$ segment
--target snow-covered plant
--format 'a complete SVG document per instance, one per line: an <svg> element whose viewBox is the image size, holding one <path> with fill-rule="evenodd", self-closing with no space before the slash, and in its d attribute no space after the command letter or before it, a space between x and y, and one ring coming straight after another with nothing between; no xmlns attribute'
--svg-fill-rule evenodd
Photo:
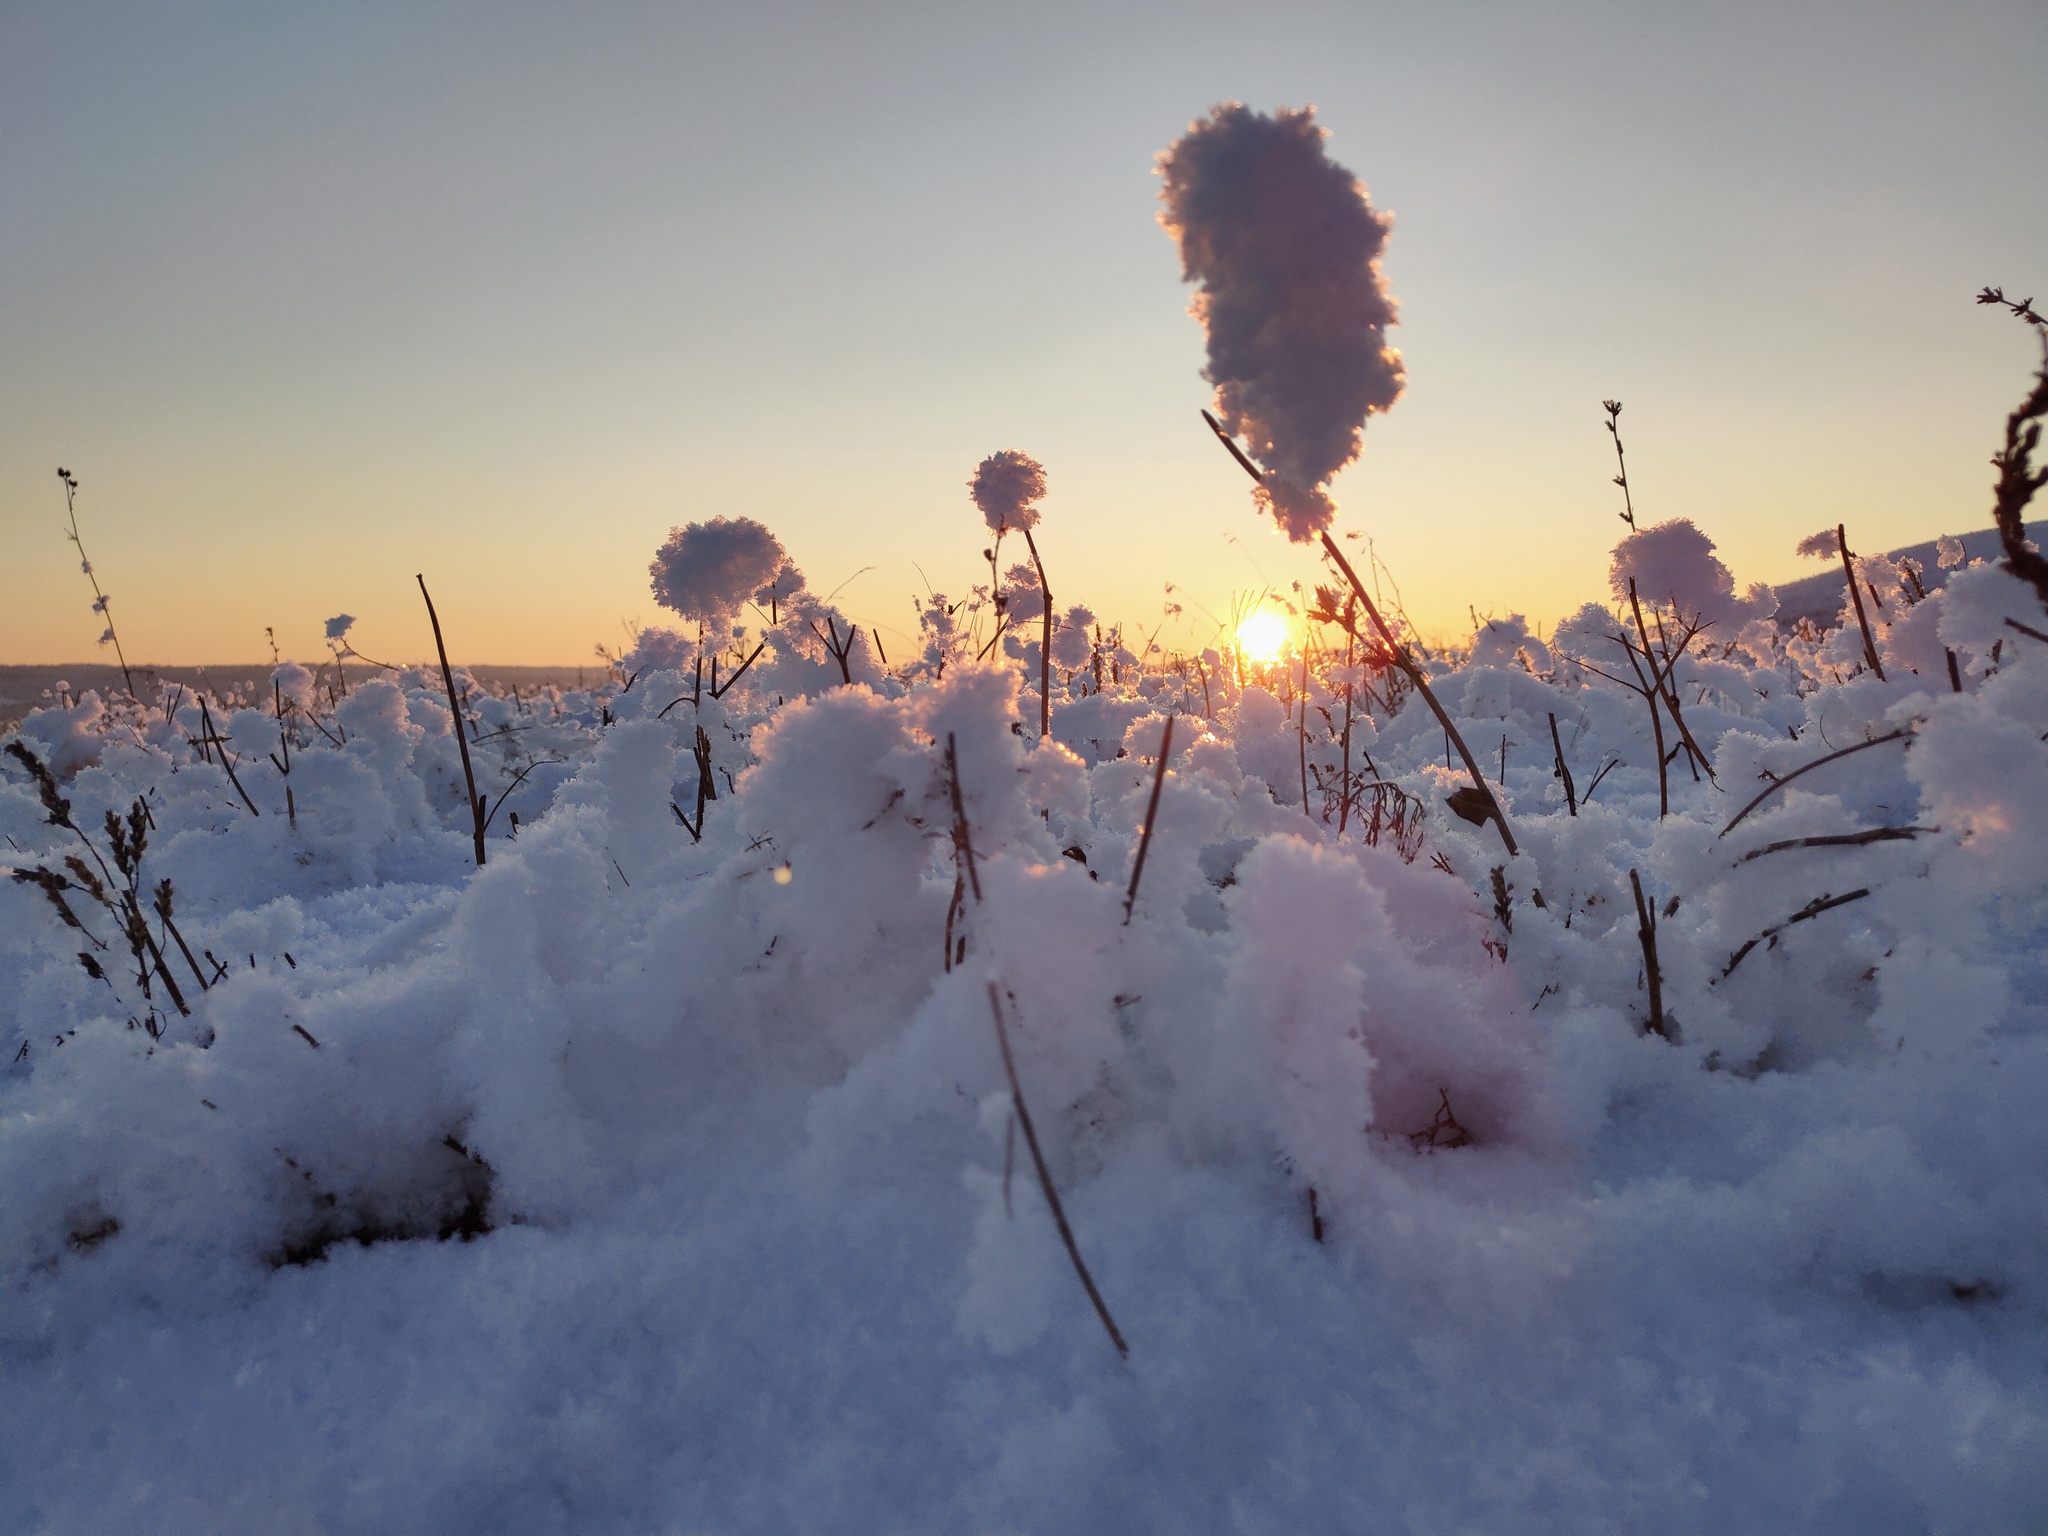
<svg viewBox="0 0 2048 1536"><path fill-rule="evenodd" d="M1778 605L1769 587L1759 583L1738 596L1731 571L1714 555L1715 544L1690 519L1678 518L1630 532L1614 549L1608 575L1616 600L1626 602L1633 589L1649 607L1687 620L1696 619L1731 640L1749 620L1769 616Z"/></svg>
<svg viewBox="0 0 2048 1536"><path fill-rule="evenodd" d="M1206 376L1216 387L1216 412L1227 432L1247 438L1251 457L1266 470L1257 497L1293 541L1306 542L1327 529L1336 511L1325 489L1330 478L1357 457L1366 417L1390 409L1403 391L1401 355L1385 343L1396 313L1378 264L1392 221L1372 207L1362 183L1327 156L1312 107L1266 115L1234 102L1218 106L1159 157L1163 224L1179 243L1184 280L1201 285L1190 311L1204 324L1208 340Z"/></svg>
<svg viewBox="0 0 2048 1536"><path fill-rule="evenodd" d="M752 519L719 517L674 528L649 566L653 596L666 608L714 629L731 622L757 595L778 582L788 559L780 543L768 529Z"/></svg>
<svg viewBox="0 0 2048 1536"><path fill-rule="evenodd" d="M1046 494L1046 476L1041 463L1017 450L1002 450L982 459L968 485L973 499L998 541L1007 531L1025 531L1035 526L1041 516L1038 504Z"/></svg>

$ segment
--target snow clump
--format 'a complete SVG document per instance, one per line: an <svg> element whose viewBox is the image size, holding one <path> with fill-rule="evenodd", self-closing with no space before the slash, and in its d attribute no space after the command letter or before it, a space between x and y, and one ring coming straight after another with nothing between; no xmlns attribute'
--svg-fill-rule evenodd
<svg viewBox="0 0 2048 1536"><path fill-rule="evenodd" d="M1179 243L1185 281L1201 284L1190 310L1205 326L1209 345L1205 377L1216 386L1216 411L1227 431L1247 437L1250 455L1268 472L1257 495L1292 541L1307 542L1330 526L1336 510L1325 489L1330 478L1357 457L1366 416L1390 409L1404 389L1401 355L1385 343L1396 313L1378 264L1392 220L1372 207L1362 182L1327 156L1312 107L1266 114L1229 102L1217 107L1160 156L1162 223Z"/></svg>
<svg viewBox="0 0 2048 1536"><path fill-rule="evenodd" d="M788 559L780 543L768 529L752 519L720 517L676 528L656 554L649 568L653 595L665 608L713 627L730 622L757 593L776 582Z"/></svg>
<svg viewBox="0 0 2048 1536"><path fill-rule="evenodd" d="M1002 450L982 460L969 484L973 500L986 519L989 529L999 537L1009 530L1023 531L1035 526L1041 514L1036 504L1045 496L1047 485L1043 466L1032 457L1014 450Z"/></svg>

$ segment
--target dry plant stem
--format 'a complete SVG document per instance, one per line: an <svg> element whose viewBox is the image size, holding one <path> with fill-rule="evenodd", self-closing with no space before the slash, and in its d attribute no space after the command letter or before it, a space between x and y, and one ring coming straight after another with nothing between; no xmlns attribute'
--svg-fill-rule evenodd
<svg viewBox="0 0 2048 1536"><path fill-rule="evenodd" d="M1784 922L1771 926L1747 941L1732 954L1719 979L1726 980L1747 955L1760 943L1770 940L1774 948L1776 936L1791 925L1812 919L1825 912L1867 897L1871 894L1869 888L1861 888L1840 896L1824 896L1814 899Z"/></svg>
<svg viewBox="0 0 2048 1536"><path fill-rule="evenodd" d="M975 854L971 842L971 830L965 814L963 797L959 777L955 735L949 731L947 739L946 759L951 805L954 815L954 839L957 859L963 860L974 900L978 904L982 899Z"/></svg>
<svg viewBox="0 0 2048 1536"><path fill-rule="evenodd" d="M1600 783L1614 767L1620 766L1622 759L1617 756L1612 758L1597 771L1592 781L1590 782L1583 798L1586 803L1590 803Z"/></svg>
<svg viewBox="0 0 2048 1536"><path fill-rule="evenodd" d="M1352 686L1348 681L1344 687L1345 721L1341 737L1342 765L1341 771L1338 833L1340 840L1345 831L1353 795L1351 784L1352 711Z"/></svg>
<svg viewBox="0 0 2048 1536"><path fill-rule="evenodd" d="M698 769L698 781L696 793L696 812L694 822L671 798L671 807L678 821L690 834L694 843L701 842L704 825L705 807L708 801L716 798L715 782L711 772L711 751L708 735L700 723L695 730L695 740L692 750Z"/></svg>
<svg viewBox="0 0 2048 1536"><path fill-rule="evenodd" d="M1937 832L1939 828L1907 827L1877 827L1855 833L1814 836L1776 841L1741 855L1736 861L1738 865L1777 851L1815 847L1858 847L1888 841L1911 840L1919 835Z"/></svg>
<svg viewBox="0 0 2048 1536"><path fill-rule="evenodd" d="M1632 669L1636 674L1638 682L1637 690L1644 699L1649 710L1652 725L1659 783L1659 820L1669 815L1668 783L1668 761L1665 751L1665 741L1661 720L1661 689L1652 681L1645 680L1636 651L1624 641L1624 646ZM1653 658L1651 664L1653 677L1656 669Z"/></svg>
<svg viewBox="0 0 2048 1536"><path fill-rule="evenodd" d="M1145 824L1141 831L1140 840L1125 903L1123 927L1131 924L1135 901L1157 819L1159 805L1170 754L1173 731L1173 717L1169 715L1164 727L1153 787L1150 794Z"/></svg>
<svg viewBox="0 0 2048 1536"><path fill-rule="evenodd" d="M1376 628L1394 661L1425 701L1459 754L1474 785L1487 802L1495 825L1511 858L1520 854L1502 806L1459 731L1431 689L1419 667L1395 639L1392 632L1336 542L1326 531L1320 536L1325 552L1343 573Z"/></svg>
<svg viewBox="0 0 2048 1536"><path fill-rule="evenodd" d="M1040 741L1046 740L1049 735L1050 698L1049 687L1049 662L1053 617L1053 602L1042 561L1030 528L1026 527L1023 531L1039 580L1042 603L1041 670L1040 686L1041 706Z"/></svg>
<svg viewBox="0 0 2048 1536"><path fill-rule="evenodd" d="M1877 653L1862 596L1854 573L1851 554L1846 543L1845 524L1838 524L1837 532L1838 548L1843 564L1846 580L1862 634L1866 663L1881 682L1887 680Z"/></svg>
<svg viewBox="0 0 2048 1536"><path fill-rule="evenodd" d="M725 680L722 686L716 681L716 657L713 658L713 683L710 691L714 699L721 699L737 682L754 663L765 649L765 640L758 644L755 648Z"/></svg>
<svg viewBox="0 0 2048 1536"><path fill-rule="evenodd" d="M1664 664L1658 678L1667 709L1680 735L1697 783L1701 767L1705 769L1709 778L1718 785L1711 764L1685 724L1673 680L1676 664L1697 633L1696 627L1683 636L1678 654L1671 653L1660 614L1659 619L1659 645L1664 657ZM1630 600L1644 655L1650 656L1649 641L1640 606L1635 580L1630 578ZM1652 662L1653 672L1659 671Z"/></svg>
<svg viewBox="0 0 2048 1536"><path fill-rule="evenodd" d="M2048 644L2048 633L2027 625L2011 617L2007 617L2004 621L2007 626L2022 634Z"/></svg>
<svg viewBox="0 0 2048 1536"><path fill-rule="evenodd" d="M205 739L213 746L219 749L220 761L236 791L253 816L261 815L239 781L225 743L213 726L206 698L202 693L199 697Z"/></svg>
<svg viewBox="0 0 2048 1536"><path fill-rule="evenodd" d="M1979 305L1994 304L2006 308L2017 318L2037 327L2048 328L2048 320L2033 309L2031 298L2019 301L2009 300L2004 294L2001 286L1986 286L1977 296L1976 301Z"/></svg>
<svg viewBox="0 0 2048 1536"><path fill-rule="evenodd" d="M171 906L168 888L169 884L168 879L159 886L155 908L164 924L165 930L178 947L200 985L202 992L210 990L210 984L188 944L171 918Z"/></svg>
<svg viewBox="0 0 2048 1536"><path fill-rule="evenodd" d="M477 867L484 867L486 861L485 838L486 819L482 801L477 792L467 737L437 614L421 574L415 575L428 608L449 705L453 727L459 747L473 825L474 856Z"/></svg>
<svg viewBox="0 0 2048 1536"><path fill-rule="evenodd" d="M1618 417L1622 409L1622 402L1613 399L1602 402L1607 415L1606 426L1613 439L1617 454L1618 474L1612 479L1624 492L1625 510L1618 515L1633 532L1636 527L1632 506L1632 499L1627 478L1623 445L1618 433Z"/></svg>
<svg viewBox="0 0 2048 1536"><path fill-rule="evenodd" d="M1306 756L1306 722L1309 649L1306 643L1302 647L1301 676L1299 690L1297 731L1301 797L1304 816L1313 819L1308 796L1308 772Z"/></svg>
<svg viewBox="0 0 2048 1536"><path fill-rule="evenodd" d="M992 979L987 985L999 1045L1012 1096L1012 1102L1044 1194L1068 1256L1098 1316L1120 1357L1128 1357L1129 1350L1082 1258L1044 1158L1021 1089L1008 1036L998 985Z"/></svg>
<svg viewBox="0 0 2048 1536"><path fill-rule="evenodd" d="M2004 445L1990 460L1999 473L1994 489L1994 518L2005 555L2005 569L2032 585L2044 605L2048 607L2048 558L2028 546L2023 512L2037 491L2048 482L2048 467L2035 470L2030 456L2040 443L2042 418L2048 417L2048 330L2028 304L2016 308L2000 297L1994 300L1981 295L1978 302L2001 302L2038 327L2043 349L2043 361L2028 395L2008 417Z"/></svg>
<svg viewBox="0 0 2048 1536"><path fill-rule="evenodd" d="M1554 713L1548 714L1549 726L1553 741L1555 766L1566 796L1570 817L1577 818L1577 800L1574 782L1563 753L1557 724Z"/></svg>
<svg viewBox="0 0 2048 1536"><path fill-rule="evenodd" d="M75 515L75 498L78 482L68 471L60 467L57 471L65 487L70 540L78 551L82 568L95 594L95 608L105 620L107 632L115 649L131 699L139 706L141 702L134 686L131 672L115 630L108 599L98 586L95 572L82 546Z"/></svg>
<svg viewBox="0 0 2048 1536"><path fill-rule="evenodd" d="M1847 756L1891 741L1909 738L1913 733L1913 728L1909 726L1831 753L1803 766L1776 780L1737 813L1716 837L1724 837L1745 819L1763 801L1805 774Z"/></svg>
<svg viewBox="0 0 2048 1536"><path fill-rule="evenodd" d="M1345 722L1342 735L1342 770L1338 833L1340 840L1346 828L1353 795L1351 783L1351 757L1354 702L1353 684L1347 679L1344 692L1345 704ZM1346 633L1345 667L1348 672L1355 658L1357 639L1355 632L1356 601L1348 600L1342 617Z"/></svg>
<svg viewBox="0 0 2048 1536"><path fill-rule="evenodd" d="M837 663L842 674L842 685L851 685L849 657L852 646L859 632L859 625L850 626L848 635L843 643L838 639L835 620L828 614L827 620L830 637L824 632L817 631L815 621L809 621L809 626L827 648Z"/></svg>
<svg viewBox="0 0 2048 1536"><path fill-rule="evenodd" d="M1630 868L1630 882L1639 919L1639 940L1642 948L1650 1012L1646 1028L1669 1040L1671 1033L1663 1012L1660 969L1655 936L1655 916L1645 899L1637 870Z"/></svg>
<svg viewBox="0 0 2048 1536"><path fill-rule="evenodd" d="M129 909L131 917L146 945L157 972L181 1015L189 1017L190 1011L155 939L148 932L147 920L141 914L134 895L131 891L124 896L124 903Z"/></svg>

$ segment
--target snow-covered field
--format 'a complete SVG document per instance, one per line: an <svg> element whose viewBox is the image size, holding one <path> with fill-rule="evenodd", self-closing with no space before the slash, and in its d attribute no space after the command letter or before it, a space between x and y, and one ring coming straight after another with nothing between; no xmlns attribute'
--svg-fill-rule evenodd
<svg viewBox="0 0 2048 1536"><path fill-rule="evenodd" d="M335 705L286 668L287 777L274 707L221 710L250 813L188 699L175 717L98 701L32 715L17 740L61 777L68 831L10 756L0 802L10 861L66 873L74 930L33 883L0 887L5 1049L0 1125L6 1529L23 1531L1530 1530L2028 1531L2048 1512L2048 1403L2043 1372L2048 1144L2048 654L2002 622L2042 618L2030 589L1985 563L1911 607L1885 571L1887 674L1850 677L1860 636L1688 650L1674 678L1712 777L1675 757L1662 819L1647 702L1580 663L1626 672L1619 624L1588 610L1543 644L1509 621L1425 669L1500 789L1523 855L1447 812L1444 731L1336 642L1301 673L1222 657L1056 674L1052 742L1037 742L1035 615L1013 604L1009 666L974 666L958 633L888 673L856 642L853 686L794 620L722 699L690 703L693 644L650 633L623 692L473 699L479 780L492 797L530 762L475 869L459 759L438 675L365 683ZM987 989L1000 984L1020 1083L1080 1249L1131 1352L1119 1358L1067 1259L1013 1119ZM104 818L143 802L147 989L88 873L122 904ZM1130 924L1122 909L1166 718L1176 739ZM1631 869L1654 909L1665 1036L1652 1031ZM949 739L982 896L956 897ZM1720 835L1772 775L1903 730L1801 778ZM1353 685L1351 806L1340 807L1345 683ZM1907 826L1920 833L1854 846L1783 844ZM1551 716L1581 804L1572 816L1552 760ZM192 967L152 909L164 879ZM700 724L717 798L696 815Z"/></svg>
<svg viewBox="0 0 2048 1536"><path fill-rule="evenodd" d="M2048 650L2035 589L1956 545L1946 586L1881 557L1860 562L1870 640L1846 596L1834 628L1780 630L1688 523L1643 527L1615 550L1614 596L1538 636L1510 617L1433 656L1343 585L1298 600L1309 655L1138 654L1070 609L1043 642L1037 465L1008 453L984 462L962 535L1034 551L957 605L933 601L920 654L883 660L749 522L692 524L656 557L655 591L691 624L647 633L602 689L500 695L457 671L480 819L440 672L398 672L348 688L289 663L253 698L84 699L28 715L0 767L0 1048L0 1530L55 1533L850 1532L2039 1532L2048 1526ZM1314 533L1327 463L1274 448L1245 402L1225 416L1275 474L1261 501ZM1478 764L1479 787L1415 679L1423 680Z"/></svg>

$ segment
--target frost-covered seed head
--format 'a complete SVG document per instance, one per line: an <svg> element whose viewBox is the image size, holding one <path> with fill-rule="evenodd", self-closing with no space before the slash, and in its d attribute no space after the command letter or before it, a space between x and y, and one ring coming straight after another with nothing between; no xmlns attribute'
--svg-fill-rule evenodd
<svg viewBox="0 0 2048 1536"><path fill-rule="evenodd" d="M1643 604L1674 609L1684 619L1700 618L1725 630L1750 618L1767 616L1776 606L1768 588L1754 585L1746 596L1737 596L1731 571L1714 555L1715 543L1688 519L1673 519L1629 534L1614 548L1609 581L1617 600L1627 600L1631 578Z"/></svg>
<svg viewBox="0 0 2048 1536"><path fill-rule="evenodd" d="M1036 504L1047 493L1046 477L1041 463L1017 450L1001 450L980 462L969 486L975 504L981 510L991 531L999 536L1006 531L1020 531L1035 526L1041 515Z"/></svg>
<svg viewBox="0 0 2048 1536"><path fill-rule="evenodd" d="M355 621L354 616L343 613L327 620L325 626L325 638L330 641L343 640Z"/></svg>
<svg viewBox="0 0 2048 1536"><path fill-rule="evenodd" d="M1336 509L1323 489L1330 478L1358 455L1364 420L1399 399L1404 378L1400 355L1384 342L1396 311L1377 264L1392 221L1371 207L1364 185L1328 157L1311 108L1262 115L1234 102L1218 106L1159 157L1163 224L1179 243L1185 280L1202 285L1191 310L1208 332L1208 363L1203 375L1216 386L1216 411L1228 431L1243 436L1268 477L1258 500L1294 541L1307 541L1328 527Z"/></svg>
<svg viewBox="0 0 2048 1536"><path fill-rule="evenodd" d="M676 527L650 563L651 589L658 602L683 616L714 624L731 620L754 594L776 579L787 560L783 548L768 529L751 519L718 519Z"/></svg>
<svg viewBox="0 0 2048 1536"><path fill-rule="evenodd" d="M1796 546L1795 552L1798 556L1810 558L1831 558L1837 553L1838 547L1836 530L1826 529L1803 538Z"/></svg>

